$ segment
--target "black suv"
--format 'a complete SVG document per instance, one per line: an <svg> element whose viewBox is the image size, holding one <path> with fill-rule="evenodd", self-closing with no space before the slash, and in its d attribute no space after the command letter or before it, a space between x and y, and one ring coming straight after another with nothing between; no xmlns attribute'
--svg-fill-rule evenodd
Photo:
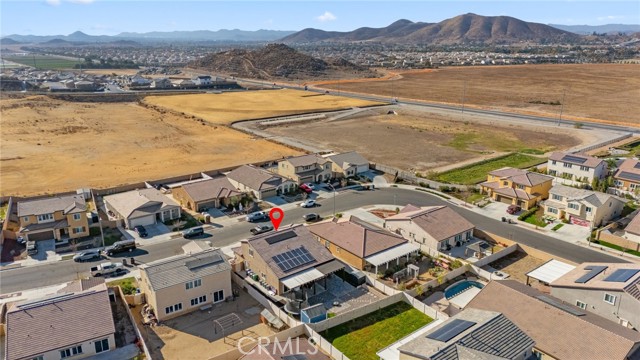
<svg viewBox="0 0 640 360"><path fill-rule="evenodd" d="M202 227L193 227L195 228L191 228L184 231L183 232L182 234L184 238L189 238L199 236L205 233Z"/></svg>
<svg viewBox="0 0 640 360"><path fill-rule="evenodd" d="M112 256L114 254L124 252L131 252L136 249L136 245L134 240L123 240L125 241L120 241L116 242L111 246L105 248L104 251L108 256Z"/></svg>

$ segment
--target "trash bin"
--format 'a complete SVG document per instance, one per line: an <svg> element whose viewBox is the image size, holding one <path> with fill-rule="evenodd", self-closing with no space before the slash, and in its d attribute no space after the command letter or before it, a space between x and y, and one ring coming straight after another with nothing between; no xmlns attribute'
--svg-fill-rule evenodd
<svg viewBox="0 0 640 360"><path fill-rule="evenodd" d="M502 217L502 222L506 222L506 218L504 217Z"/></svg>
<svg viewBox="0 0 640 360"><path fill-rule="evenodd" d="M127 266L127 263L126 258L123 258L122 261L123 266Z"/></svg>
<svg viewBox="0 0 640 360"><path fill-rule="evenodd" d="M133 266L135 263L135 258L133 257L131 257L130 261Z"/></svg>

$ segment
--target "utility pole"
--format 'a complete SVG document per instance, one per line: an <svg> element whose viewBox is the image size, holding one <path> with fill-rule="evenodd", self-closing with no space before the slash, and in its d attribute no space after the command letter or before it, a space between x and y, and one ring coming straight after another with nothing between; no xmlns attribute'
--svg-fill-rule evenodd
<svg viewBox="0 0 640 360"><path fill-rule="evenodd" d="M564 89L563 90L563 94L561 102L561 108L558 120L558 126L560 126L563 110L564 105L565 101L566 88Z"/></svg>

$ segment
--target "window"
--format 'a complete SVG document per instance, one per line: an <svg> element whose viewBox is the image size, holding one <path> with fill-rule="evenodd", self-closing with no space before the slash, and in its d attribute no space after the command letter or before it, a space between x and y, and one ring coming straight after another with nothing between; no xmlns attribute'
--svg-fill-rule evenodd
<svg viewBox="0 0 640 360"><path fill-rule="evenodd" d="M51 221L54 219L53 216L53 214L42 214L44 215L39 215L37 216L38 222L42 222Z"/></svg>
<svg viewBox="0 0 640 360"><path fill-rule="evenodd" d="M586 310L587 304L582 302L578 300L577 302L576 300L576 306L584 310Z"/></svg>
<svg viewBox="0 0 640 360"><path fill-rule="evenodd" d="M72 229L72 231L74 234L81 233L85 232L85 227L76 227Z"/></svg>
<svg viewBox="0 0 640 360"><path fill-rule="evenodd" d="M556 165L557 164L556 160L553 160L551 161L552 165Z"/></svg>
<svg viewBox="0 0 640 360"><path fill-rule="evenodd" d="M60 354L61 358L62 359L80 354L82 354L82 347L81 345L73 347L62 350L60 350Z"/></svg>
<svg viewBox="0 0 640 360"><path fill-rule="evenodd" d="M554 176L558 175L557 174L557 171L555 170L549 170L549 175Z"/></svg>
<svg viewBox="0 0 640 360"><path fill-rule="evenodd" d="M409 232L409 237L413 238L414 240L415 238L415 234L411 232Z"/></svg>
<svg viewBox="0 0 640 360"><path fill-rule="evenodd" d="M223 290L220 290L213 293L214 297L214 303L216 303L224 300L224 294Z"/></svg>
<svg viewBox="0 0 640 360"><path fill-rule="evenodd" d="M588 172L590 168L586 166L580 166L580 170L582 171L586 171Z"/></svg>
<svg viewBox="0 0 640 360"><path fill-rule="evenodd" d="M30 217L27 216L23 217L23 221L26 222L30 221L29 220L29 218Z"/></svg>
<svg viewBox="0 0 640 360"><path fill-rule="evenodd" d="M535 359L537 360L541 360L543 356L543 354L534 349L532 351Z"/></svg>
<svg viewBox="0 0 640 360"><path fill-rule="evenodd" d="M195 306L199 304L207 302L206 301L206 295L204 295L197 298L192 299L190 300L191 304L191 306Z"/></svg>
<svg viewBox="0 0 640 360"><path fill-rule="evenodd" d="M563 197L559 195L556 194L552 194L552 198L553 200L562 201Z"/></svg>
<svg viewBox="0 0 640 360"><path fill-rule="evenodd" d="M508 186L508 181L503 181L503 186Z"/></svg>
<svg viewBox="0 0 640 360"><path fill-rule="evenodd" d="M80 220L81 216L81 214L73 214L73 220Z"/></svg>
<svg viewBox="0 0 640 360"><path fill-rule="evenodd" d="M42 355L38 355L40 356L37 356L31 359L34 360L44 360L44 356Z"/></svg>
<svg viewBox="0 0 640 360"><path fill-rule="evenodd" d="M103 340L99 340L94 343L96 353L104 352L109 350L109 344L108 339L101 339Z"/></svg>
<svg viewBox="0 0 640 360"><path fill-rule="evenodd" d="M249 249L248 252L249 256L253 257L254 255L254 253L252 249Z"/></svg>
<svg viewBox="0 0 640 360"><path fill-rule="evenodd" d="M606 293L604 295L604 302L609 303L607 304L615 305L616 297L616 296Z"/></svg>
<svg viewBox="0 0 640 360"><path fill-rule="evenodd" d="M615 186L623 187L621 186L623 186L623 182L619 180L615 180Z"/></svg>
<svg viewBox="0 0 640 360"><path fill-rule="evenodd" d="M555 208L551 207L547 207L547 212L549 213L558 214L558 210Z"/></svg>
<svg viewBox="0 0 640 360"><path fill-rule="evenodd" d="M519 189L524 190L525 188L525 186L523 185L518 184L517 187Z"/></svg>
<svg viewBox="0 0 640 360"><path fill-rule="evenodd" d="M586 207L585 210L587 213L591 213L592 212L592 208L590 207Z"/></svg>
<svg viewBox="0 0 640 360"><path fill-rule="evenodd" d="M568 206L570 209L578 210L580 206L578 204L574 203L569 203Z"/></svg>
<svg viewBox="0 0 640 360"><path fill-rule="evenodd" d="M468 231L466 234L466 239L469 240L472 238L472 231Z"/></svg>
<svg viewBox="0 0 640 360"><path fill-rule="evenodd" d="M630 187L631 190L635 190L638 185L634 183L631 183L629 187Z"/></svg>
<svg viewBox="0 0 640 360"><path fill-rule="evenodd" d="M165 308L165 312L166 314L170 314L177 311L181 311L182 309L182 304L180 303L173 305Z"/></svg>
<svg viewBox="0 0 640 360"><path fill-rule="evenodd" d="M566 168L572 168L572 164L568 163L564 163L563 166Z"/></svg>
<svg viewBox="0 0 640 360"><path fill-rule="evenodd" d="M462 234L458 234L457 236L456 234L454 240L457 241L461 241L462 239Z"/></svg>
<svg viewBox="0 0 640 360"><path fill-rule="evenodd" d="M186 283L186 290L188 290L197 287L201 286L201 279L197 279Z"/></svg>

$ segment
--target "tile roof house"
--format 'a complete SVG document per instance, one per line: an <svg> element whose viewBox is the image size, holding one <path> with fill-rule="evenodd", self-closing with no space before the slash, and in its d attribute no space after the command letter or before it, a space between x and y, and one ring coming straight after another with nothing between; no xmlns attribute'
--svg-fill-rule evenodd
<svg viewBox="0 0 640 360"><path fill-rule="evenodd" d="M180 218L180 206L172 200L154 188L146 188L148 189L136 190L105 196L103 199L107 210L111 216L124 220L126 226L131 229L138 225L151 225L159 221L163 222Z"/></svg>
<svg viewBox="0 0 640 360"><path fill-rule="evenodd" d="M147 302L154 311L157 318L160 321L183 315L198 309L209 307L213 304L223 301L232 294L231 279L231 267L225 255L217 247L198 252L179 255L151 262L140 266L140 287L146 298Z"/></svg>
<svg viewBox="0 0 640 360"><path fill-rule="evenodd" d="M193 211L200 212L210 208L218 208L222 206L226 206L238 201L242 198L243 193L237 190L235 186L225 177L216 178L185 184L172 190L173 197L183 206Z"/></svg>
<svg viewBox="0 0 640 360"><path fill-rule="evenodd" d="M532 354L535 341L504 315L494 311L467 309L446 320L412 340L398 347L400 358L408 360L457 360L480 359L508 359L519 360L528 359Z"/></svg>
<svg viewBox="0 0 640 360"><path fill-rule="evenodd" d="M630 158L623 161L613 175L615 187L622 193L636 194L636 190L640 190L640 161L635 159Z"/></svg>
<svg viewBox="0 0 640 360"><path fill-rule="evenodd" d="M484 287L465 309L472 308L500 312L535 341L534 352L538 358L564 360L623 360L638 359L640 355L640 333L620 326L606 319L582 310L516 281L510 280L494 280Z"/></svg>
<svg viewBox="0 0 640 360"><path fill-rule="evenodd" d="M255 274L259 276L260 280L268 285L270 291L276 294L282 294L292 289L320 280L337 271L344 268L344 264L335 259L329 250L319 243L307 227L299 224L286 227L282 227L276 232L261 234L248 239L241 241L241 251L245 269L249 269Z"/></svg>
<svg viewBox="0 0 640 360"><path fill-rule="evenodd" d="M556 177L559 183L567 185L577 185L581 183L592 184L594 179L603 180L607 174L607 164L604 160L583 154L575 153L555 152L550 155L547 164L547 173L551 176Z"/></svg>
<svg viewBox="0 0 640 360"><path fill-rule="evenodd" d="M353 151L344 153L326 156L332 163L333 178L351 177L369 171L369 161L357 152Z"/></svg>
<svg viewBox="0 0 640 360"><path fill-rule="evenodd" d="M293 181L253 165L243 165L233 170L226 175L230 182L240 191L251 192L257 200L261 200L294 190L295 186Z"/></svg>
<svg viewBox="0 0 640 360"><path fill-rule="evenodd" d="M412 205L408 205L397 214L389 217L385 219L384 227L390 231L400 234L405 238L422 247L426 247L433 250L445 250L457 245L458 242L463 243L472 239L474 225L452 209L446 206L436 206L417 208Z"/></svg>
<svg viewBox="0 0 640 360"><path fill-rule="evenodd" d="M603 223L608 222L620 216L627 201L616 196L599 192L589 190L579 189L563 185L555 185L549 191L549 199L543 202L544 211L545 215L561 220L566 219L575 224L592 228L601 226Z"/></svg>
<svg viewBox="0 0 640 360"><path fill-rule="evenodd" d="M88 219L86 215L87 207L83 195L68 195L32 200L22 201L18 202L18 215L20 226L18 233L26 238L26 240L45 240L52 239L61 240L67 238L73 239L89 235L89 228Z"/></svg>
<svg viewBox="0 0 640 360"><path fill-rule="evenodd" d="M332 177L332 162L328 159L316 154L309 154L285 159L278 162L278 172L280 175L291 179L299 185L300 184L308 182L320 182L328 180Z"/></svg>
<svg viewBox="0 0 640 360"><path fill-rule="evenodd" d="M539 202L549 197L549 189L552 187L553 177L543 175L538 173L520 169L505 167L488 173L487 180L480 184L482 193L488 194L493 200L511 205L517 205L526 210L534 206Z"/></svg>
<svg viewBox="0 0 640 360"><path fill-rule="evenodd" d="M410 243L401 236L383 229L378 228L355 217L351 216L347 221L330 221L308 226L309 231L337 258L360 270L370 269L381 264L374 261L378 258L384 258L387 264L402 257L406 257L419 251L419 247Z"/></svg>
<svg viewBox="0 0 640 360"><path fill-rule="evenodd" d="M115 349L116 345L114 335L116 331L107 288L104 283L80 292L57 294L34 300L23 301L9 306L6 315L6 325L5 356L7 360L25 360L40 359L83 358Z"/></svg>
<svg viewBox="0 0 640 360"><path fill-rule="evenodd" d="M640 264L626 263L582 263L573 270L567 273L550 284L552 295L569 303L585 310L601 316L623 326L639 330L640 326Z"/></svg>

